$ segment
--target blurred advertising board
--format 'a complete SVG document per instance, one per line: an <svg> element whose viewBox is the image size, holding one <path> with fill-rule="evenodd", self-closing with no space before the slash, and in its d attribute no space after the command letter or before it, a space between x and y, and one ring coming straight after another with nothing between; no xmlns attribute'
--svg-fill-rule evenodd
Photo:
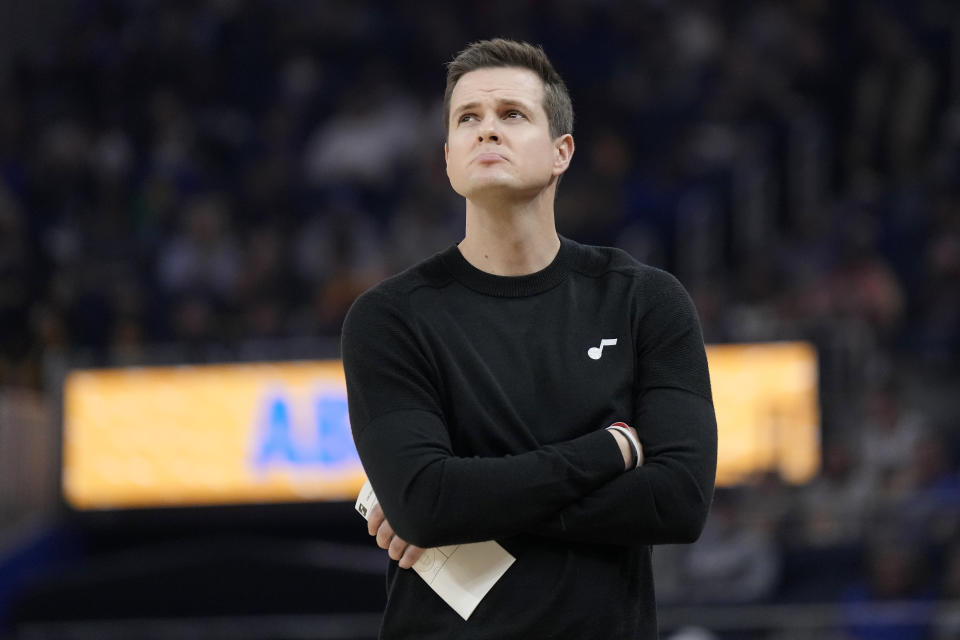
<svg viewBox="0 0 960 640"><path fill-rule="evenodd" d="M776 472L787 483L800 484L810 481L819 470L821 457L820 442L819 366L816 350L811 344L803 342L709 345L707 351L713 395L718 424L718 456L717 485L728 486L743 483L765 472Z"/></svg>
<svg viewBox="0 0 960 640"><path fill-rule="evenodd" d="M342 368L338 360L327 361L134 368L72 371L66 378L64 392L63 492L68 504L76 509L103 509L283 502L353 500L365 480L351 437Z"/></svg>

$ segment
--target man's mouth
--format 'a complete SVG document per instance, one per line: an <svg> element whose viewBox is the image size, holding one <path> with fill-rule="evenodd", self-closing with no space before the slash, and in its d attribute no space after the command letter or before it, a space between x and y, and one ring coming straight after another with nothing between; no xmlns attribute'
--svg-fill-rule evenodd
<svg viewBox="0 0 960 640"><path fill-rule="evenodd" d="M477 156L474 161L480 164L492 164L503 161L507 161L504 157L499 154L495 153L482 153Z"/></svg>

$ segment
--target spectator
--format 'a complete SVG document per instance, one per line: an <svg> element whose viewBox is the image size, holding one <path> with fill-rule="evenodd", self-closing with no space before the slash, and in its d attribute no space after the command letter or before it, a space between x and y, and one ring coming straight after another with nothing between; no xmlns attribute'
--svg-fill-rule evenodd
<svg viewBox="0 0 960 640"><path fill-rule="evenodd" d="M864 403L864 422L861 432L860 448L864 470L870 479L874 490L885 496L892 497L897 495L905 488L910 470L910 456L927 427L924 417L920 412L906 410L903 406L898 388L892 383L888 382L867 392Z"/></svg>
<svg viewBox="0 0 960 640"><path fill-rule="evenodd" d="M227 205L223 198L212 194L205 194L186 202L181 215L181 230L162 247L158 259L158 277L162 286L171 293L196 292L226 300L234 296L240 277L241 263L239 250L230 230Z"/></svg>
<svg viewBox="0 0 960 640"><path fill-rule="evenodd" d="M872 486L858 460L857 454L848 440L839 439L824 444L823 467L819 475L802 493L801 506L802 539L805 544L816 546L829 546L855 544L861 537L864 530Z"/></svg>

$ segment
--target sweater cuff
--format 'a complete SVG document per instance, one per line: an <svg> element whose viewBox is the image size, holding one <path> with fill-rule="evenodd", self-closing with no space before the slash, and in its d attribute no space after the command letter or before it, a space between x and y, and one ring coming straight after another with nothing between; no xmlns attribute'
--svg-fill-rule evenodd
<svg viewBox="0 0 960 640"><path fill-rule="evenodd" d="M611 477L621 474L624 470L624 462L620 447L614 435L604 427L582 437L586 455L592 460L597 461L603 472Z"/></svg>

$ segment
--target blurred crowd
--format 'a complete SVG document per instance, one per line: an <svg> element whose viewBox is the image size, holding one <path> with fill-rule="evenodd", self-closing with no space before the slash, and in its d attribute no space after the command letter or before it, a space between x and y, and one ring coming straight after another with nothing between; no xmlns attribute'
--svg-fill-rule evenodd
<svg viewBox="0 0 960 640"><path fill-rule="evenodd" d="M960 9L951 0L642 0L556 0L447 3L361 0L316 2L77 0L47 43L9 61L0 78L0 385L42 388L46 355L83 351L101 365L146 362L154 345L188 345L195 359L247 342L337 336L346 309L363 289L462 238L463 203L449 188L443 167L441 105L446 61L471 40L498 35L541 43L570 87L576 113L577 155L558 192L558 230L581 242L620 246L638 258L676 273L695 297L708 342L804 339L818 344L823 364L824 456L822 474L809 487L787 487L775 475L720 493L704 538L694 547L657 550L663 601L811 601L828 596L848 602L960 599L960 418L949 389L960 377ZM936 637L927 626L913 636L907 627L901 638L960 638L960 627ZM848 637L878 638L853 616Z"/></svg>

